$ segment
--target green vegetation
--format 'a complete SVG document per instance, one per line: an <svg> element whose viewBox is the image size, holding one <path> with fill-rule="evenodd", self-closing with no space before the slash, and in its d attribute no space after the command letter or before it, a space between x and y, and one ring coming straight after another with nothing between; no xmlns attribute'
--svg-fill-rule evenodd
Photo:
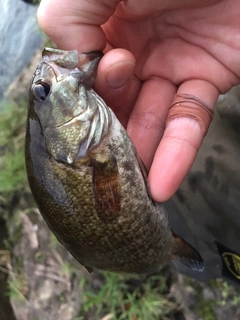
<svg viewBox="0 0 240 320"><path fill-rule="evenodd" d="M217 320L214 310L215 310L216 304L215 300L204 300L202 296L201 298L197 304L195 308L197 314L203 318L205 320Z"/></svg>
<svg viewBox="0 0 240 320"><path fill-rule="evenodd" d="M213 320L222 319L218 317L219 313L219 310L230 309L235 310L235 306L239 308L240 302L240 293L231 285L227 282L222 279L213 279L206 283L198 282L190 278L186 278L184 283L191 286L194 290L196 297L196 301L193 307L194 313L202 319L207 320Z"/></svg>
<svg viewBox="0 0 240 320"><path fill-rule="evenodd" d="M217 304L221 306L223 306L231 304L233 306L240 304L240 293L232 286L227 282L221 279L216 279L218 280L214 280L210 281L210 285L211 287L219 290L220 292L220 296L218 300L217 298Z"/></svg>
<svg viewBox="0 0 240 320"><path fill-rule="evenodd" d="M0 179L0 194L10 193L14 191L20 190L26 187L27 181L25 170L24 155L24 149L25 127L27 107L27 103L25 99L22 99L18 104L13 101L5 101L1 102L0 107Z"/></svg>
<svg viewBox="0 0 240 320"><path fill-rule="evenodd" d="M27 301L27 299L25 297L28 287L28 285L25 278L23 273L18 275L13 274L9 276L11 276L9 282L9 290L7 294L13 299L23 301Z"/></svg>
<svg viewBox="0 0 240 320"><path fill-rule="evenodd" d="M88 291L84 291L84 300L80 316L84 319L84 313L92 311L99 319L100 315L105 317L102 319L121 320L142 320L146 319L150 320L163 319L168 319L167 315L179 309L178 308L177 303L171 302L167 293L168 291L166 283L166 278L160 275L153 276L142 279L138 277L121 275L107 272L102 272L102 281L99 287ZM83 289L86 283L82 282Z"/></svg>

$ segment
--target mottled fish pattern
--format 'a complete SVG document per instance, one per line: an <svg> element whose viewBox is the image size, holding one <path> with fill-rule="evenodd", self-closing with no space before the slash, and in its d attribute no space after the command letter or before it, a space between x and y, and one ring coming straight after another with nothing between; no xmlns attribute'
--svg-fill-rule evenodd
<svg viewBox="0 0 240 320"><path fill-rule="evenodd" d="M138 274L149 274L157 272L173 258L179 259L185 264L195 270L202 271L204 266L202 259L194 248L170 230L167 215L162 204L156 203L152 200L148 188L146 171L127 133L111 110L92 88L100 59L102 55L100 52L80 53L76 51L68 51L47 48L43 49L43 57L34 74L30 88L25 151L27 172L31 190L41 213L50 228L58 239L77 260L89 270L95 269Z"/></svg>

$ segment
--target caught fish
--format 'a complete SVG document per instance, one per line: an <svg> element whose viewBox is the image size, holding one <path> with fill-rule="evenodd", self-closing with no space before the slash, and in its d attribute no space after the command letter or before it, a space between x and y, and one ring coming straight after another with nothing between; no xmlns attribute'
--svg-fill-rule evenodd
<svg viewBox="0 0 240 320"><path fill-rule="evenodd" d="M157 272L173 258L178 259L186 265L197 271L202 271L204 267L202 258L192 246L171 231L163 205L153 201L149 192L146 171L128 135L111 110L92 88L102 54L98 52L82 53L45 48L43 52L43 59L35 71L30 90L25 151L27 172L31 190L41 213L50 228L58 239L77 260L89 270L98 269L119 272L139 274L149 274Z"/></svg>

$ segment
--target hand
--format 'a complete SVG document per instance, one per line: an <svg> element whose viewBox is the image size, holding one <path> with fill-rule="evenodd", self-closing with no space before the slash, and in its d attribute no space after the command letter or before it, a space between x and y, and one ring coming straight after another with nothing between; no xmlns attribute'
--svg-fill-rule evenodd
<svg viewBox="0 0 240 320"><path fill-rule="evenodd" d="M42 0L38 13L39 25L61 49L85 51L102 50L106 53L100 63L95 86L96 90L114 111L129 133L143 161L150 170L149 175L150 188L153 198L158 201L165 201L176 191L193 163L204 136L197 121L188 117L182 117L172 120L165 129L167 116L175 94L190 94L203 101L212 110L219 94L227 92L231 87L240 83L240 2L236 0L161 0L129 0L120 2L116 0Z"/></svg>

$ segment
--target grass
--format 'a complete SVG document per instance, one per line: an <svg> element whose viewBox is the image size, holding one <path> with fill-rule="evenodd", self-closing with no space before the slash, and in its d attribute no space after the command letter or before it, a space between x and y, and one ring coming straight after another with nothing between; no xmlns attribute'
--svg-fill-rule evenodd
<svg viewBox="0 0 240 320"><path fill-rule="evenodd" d="M220 292L221 293L219 299L217 299L217 304L221 306L230 305L235 306L240 304L240 293L231 285L226 281L225 281L222 279L218 279L214 280L211 280L210 282L210 286L215 289L218 289Z"/></svg>
<svg viewBox="0 0 240 320"><path fill-rule="evenodd" d="M0 105L0 177L0 193L2 194L11 193L24 188L27 186L27 181L25 169L24 154L24 149L25 127L27 107L27 103L25 99L22 99L18 104L13 101L2 101Z"/></svg>
<svg viewBox="0 0 240 320"><path fill-rule="evenodd" d="M142 320L146 319L150 320L163 319L168 319L167 315L179 309L175 302L171 302L167 293L167 289L166 278L161 275L157 275L145 278L141 278L137 276L129 276L116 274L107 272L102 272L102 284L97 288L86 291L84 291L83 304L80 315L84 318L84 314L91 312L97 316L99 320L101 315L102 319L121 320Z"/></svg>

